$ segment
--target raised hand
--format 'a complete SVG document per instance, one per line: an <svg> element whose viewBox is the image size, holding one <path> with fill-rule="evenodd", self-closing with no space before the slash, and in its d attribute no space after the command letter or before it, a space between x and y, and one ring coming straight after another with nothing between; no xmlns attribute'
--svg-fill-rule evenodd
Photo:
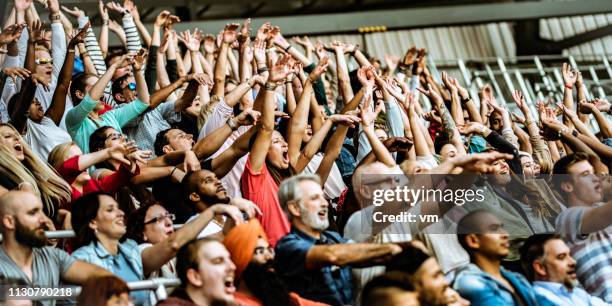
<svg viewBox="0 0 612 306"><path fill-rule="evenodd" d="M132 0L124 0L123 6L130 14L135 20L140 20L140 16L136 5Z"/></svg>
<svg viewBox="0 0 612 306"><path fill-rule="evenodd" d="M308 37L309 36L305 36L302 38L298 37L300 36L296 36L292 38L292 41L302 46L306 49L308 50L309 49L314 50L315 48L312 43Z"/></svg>
<svg viewBox="0 0 612 306"><path fill-rule="evenodd" d="M513 159L513 156L509 154L497 152L486 152L488 153L483 153L467 154L454 157L451 160L456 167L461 167L464 171L468 172L481 173L489 173L494 172L496 168L492 165L495 161L500 160L509 160Z"/></svg>
<svg viewBox="0 0 612 306"><path fill-rule="evenodd" d="M271 30L271 26L269 22L265 22L258 30L256 36L256 40L264 41L265 42L267 40L269 31Z"/></svg>
<svg viewBox="0 0 612 306"><path fill-rule="evenodd" d="M519 90L515 90L512 94L512 96L515 102L521 111L525 114L530 111L529 110L527 104L522 92Z"/></svg>
<svg viewBox="0 0 612 306"><path fill-rule="evenodd" d="M563 80L566 86L571 86L573 87L576 82L578 74L577 70L573 69L569 64L563 62L562 73Z"/></svg>
<svg viewBox="0 0 612 306"><path fill-rule="evenodd" d="M190 74L186 76L186 80L187 82L193 80L194 80L200 84L201 85L212 87L213 83L213 82L207 74L201 73L193 73L195 74Z"/></svg>
<svg viewBox="0 0 612 306"><path fill-rule="evenodd" d="M204 44L203 42L204 50L207 54L214 53L215 49L215 38L213 35L209 34L208 34L203 37Z"/></svg>
<svg viewBox="0 0 612 306"><path fill-rule="evenodd" d="M15 0L15 9L18 11L26 11L31 6L33 1L31 0Z"/></svg>
<svg viewBox="0 0 612 306"><path fill-rule="evenodd" d="M16 82L16 78L19 77L23 79L25 79L29 77L31 73L30 71L24 68L20 67L4 67L3 69L2 67L2 72L7 75L13 79L13 82Z"/></svg>
<svg viewBox="0 0 612 306"><path fill-rule="evenodd" d="M222 36L223 42L226 43L231 44L237 40L238 36L238 34L236 30L240 27L240 25L236 23L230 23L232 24L227 24L224 29Z"/></svg>
<svg viewBox="0 0 612 306"><path fill-rule="evenodd" d="M390 137L384 140L383 139L383 143L388 150L393 153L394 152L407 152L411 149L413 145L412 141L405 137Z"/></svg>
<svg viewBox="0 0 612 306"><path fill-rule="evenodd" d="M311 72L309 77L312 83L313 82L314 82L326 71L329 64L329 57L324 57L319 60L319 61L317 65L313 71Z"/></svg>
<svg viewBox="0 0 612 306"><path fill-rule="evenodd" d="M30 76L32 80L35 85L41 85L45 91L49 91L50 90L49 83L46 76L42 74L31 74Z"/></svg>
<svg viewBox="0 0 612 306"><path fill-rule="evenodd" d="M359 82L365 87L373 88L375 84L375 79L374 75L372 71L375 68L372 66L365 66L358 69L357 75Z"/></svg>
<svg viewBox="0 0 612 306"><path fill-rule="evenodd" d="M460 97L464 99L469 98L469 92L463 87L460 84L457 80L456 78L451 78L450 81L453 86L457 89L460 96Z"/></svg>
<svg viewBox="0 0 612 306"><path fill-rule="evenodd" d="M242 42L244 42L248 39L246 38L250 38L250 26L251 20L252 19L248 18L243 22L243 24L240 30L239 40Z"/></svg>
<svg viewBox="0 0 612 306"><path fill-rule="evenodd" d="M426 62L426 56L427 52L426 49L419 49L417 53L417 57L416 61L413 65L412 73L416 76L421 74L425 72Z"/></svg>
<svg viewBox="0 0 612 306"><path fill-rule="evenodd" d="M178 16L174 15L170 15L167 19L165 25L164 23L164 28L168 30L170 30L172 29L174 24L181 22L180 18Z"/></svg>
<svg viewBox="0 0 612 306"><path fill-rule="evenodd" d="M120 14L124 13L127 10L121 4L114 2L111 1L106 4L109 10L114 11Z"/></svg>
<svg viewBox="0 0 612 306"><path fill-rule="evenodd" d="M245 126L256 125L261 115L261 113L252 109L247 109L243 111L242 111L239 115L231 119L237 127L238 126Z"/></svg>
<svg viewBox="0 0 612 306"><path fill-rule="evenodd" d="M130 161L125 157L132 153L137 151L137 147L134 141L130 141L123 144L116 144L109 148L108 149L108 153L109 157L122 163L126 165L130 165Z"/></svg>
<svg viewBox="0 0 612 306"><path fill-rule="evenodd" d="M165 25L168 20L168 17L171 15L169 11L165 10L163 10L163 11L159 13L155 20L154 25L154 26L159 27L161 27Z"/></svg>
<svg viewBox="0 0 612 306"><path fill-rule="evenodd" d="M320 59L327 56L327 52L324 47L323 43L321 41L317 41L317 42L315 45L315 53L319 59Z"/></svg>
<svg viewBox="0 0 612 306"><path fill-rule="evenodd" d="M288 66L290 57L285 55L278 59L278 60L273 66L270 70L269 81L274 82L278 82L286 79L288 75L296 71Z"/></svg>
<svg viewBox="0 0 612 306"><path fill-rule="evenodd" d="M601 112L609 112L611 105L609 101L605 99L602 99L596 98L593 102Z"/></svg>
<svg viewBox="0 0 612 306"><path fill-rule="evenodd" d="M134 57L133 65L135 70L135 71L139 71L144 67L148 54L148 50L142 47Z"/></svg>
<svg viewBox="0 0 612 306"><path fill-rule="evenodd" d="M190 30L189 30L182 32L178 37L178 39L186 46L188 50L193 51L198 51L200 46L200 41L193 34L192 35Z"/></svg>
<svg viewBox="0 0 612 306"><path fill-rule="evenodd" d="M26 25L25 23L21 24L13 24L4 29L0 34L0 45L9 44L13 42L18 40L21 36L21 34Z"/></svg>
<svg viewBox="0 0 612 306"><path fill-rule="evenodd" d="M417 88L418 92L419 91L429 98L436 106L440 105L444 103L442 97L432 88L431 84L428 84L428 89L426 90L420 87Z"/></svg>
<svg viewBox="0 0 612 306"><path fill-rule="evenodd" d="M109 20L109 29L115 33L120 36L125 37L125 33L123 29L117 22L113 20Z"/></svg>
<svg viewBox="0 0 612 306"><path fill-rule="evenodd" d="M391 73L396 70L397 67L399 63L400 59L398 56L390 55L385 55L384 58L386 64L390 72Z"/></svg>
<svg viewBox="0 0 612 306"><path fill-rule="evenodd" d="M597 109L596 101L594 101L591 103L590 103L585 100L581 100L578 105L578 109L581 113L586 114L590 114Z"/></svg>
<svg viewBox="0 0 612 306"><path fill-rule="evenodd" d="M107 9L102 0L99 0L98 3L98 9L100 16L100 17L103 21L106 20L108 21L109 19L108 9Z"/></svg>
<svg viewBox="0 0 612 306"><path fill-rule="evenodd" d="M46 42L50 40L45 37L46 31L44 25L39 19L37 19L33 21L31 26L29 30L30 31L29 36L29 40L30 42L34 42L38 44L41 44Z"/></svg>
<svg viewBox="0 0 612 306"><path fill-rule="evenodd" d="M400 65L404 66L405 67L409 67L414 64L418 51L418 49L414 46L412 46L412 47L408 49L403 58Z"/></svg>
<svg viewBox="0 0 612 306"><path fill-rule="evenodd" d="M74 5L73 9L70 9L62 5L61 7L64 11L65 12L70 15L77 19L84 17L85 15L84 11L75 6Z"/></svg>
<svg viewBox="0 0 612 306"><path fill-rule="evenodd" d="M425 113L423 116L424 119L430 122L435 122L439 124L442 124L442 121L440 117L432 111Z"/></svg>
<svg viewBox="0 0 612 306"><path fill-rule="evenodd" d="M375 121L382 109L383 105L383 101L378 101L378 102L373 112L370 106L372 99L372 93L366 93L365 102L361 110L360 114L363 128L365 129L373 126L374 121Z"/></svg>
<svg viewBox="0 0 612 306"><path fill-rule="evenodd" d="M362 120L357 116L349 114L334 114L329 117L329 119L335 124L342 124L353 128Z"/></svg>
<svg viewBox="0 0 612 306"><path fill-rule="evenodd" d="M448 75L449 74L444 71L442 73L442 79L444 84L449 91L454 94L454 93L458 93L458 90L454 85L452 81L454 79Z"/></svg>
<svg viewBox="0 0 612 306"><path fill-rule="evenodd" d="M72 37L69 42L68 46L69 48L73 48L79 44L79 43L83 43L86 35L87 35L87 31L90 27L91 25L89 21L88 21L81 30Z"/></svg>
<svg viewBox="0 0 612 306"><path fill-rule="evenodd" d="M470 134L477 133L481 135L485 134L488 130L488 128L482 124L478 122L469 122L465 124L458 126L457 127L460 133L465 135Z"/></svg>
<svg viewBox="0 0 612 306"><path fill-rule="evenodd" d="M257 63L266 63L266 44L264 40L260 40L256 39L253 44L253 54L255 59Z"/></svg>

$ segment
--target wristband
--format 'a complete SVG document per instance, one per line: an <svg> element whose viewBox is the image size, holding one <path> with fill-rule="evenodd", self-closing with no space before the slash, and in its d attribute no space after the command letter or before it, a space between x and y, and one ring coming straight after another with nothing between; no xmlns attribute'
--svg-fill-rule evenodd
<svg viewBox="0 0 612 306"><path fill-rule="evenodd" d="M103 19L102 21L102 25L108 26L109 24L109 19Z"/></svg>
<svg viewBox="0 0 612 306"><path fill-rule="evenodd" d="M258 74L262 74L264 72L269 71L268 67L264 67L266 66L260 68L259 66L257 69Z"/></svg>
<svg viewBox="0 0 612 306"><path fill-rule="evenodd" d="M563 128L558 131L558 136L560 140L561 138L562 140L563 136L562 134L566 132L567 132L567 128L563 127L565 128Z"/></svg>
<svg viewBox="0 0 612 306"><path fill-rule="evenodd" d="M266 90L273 91L275 90L278 84L271 82L266 82L265 87Z"/></svg>
<svg viewBox="0 0 612 306"><path fill-rule="evenodd" d="M59 13L57 14L51 14L49 15L49 19L52 21L60 20L61 18L60 14Z"/></svg>
<svg viewBox="0 0 612 306"><path fill-rule="evenodd" d="M565 88L570 89L570 90L574 88L573 87L571 84L565 84L565 86L564 84Z"/></svg>
<svg viewBox="0 0 612 306"><path fill-rule="evenodd" d="M471 99L469 96L466 98L461 100L461 104L465 104L469 102Z"/></svg>
<svg viewBox="0 0 612 306"><path fill-rule="evenodd" d="M285 52L289 52L289 49L293 48L292 47L292 45L290 44L285 48L284 49Z"/></svg>
<svg viewBox="0 0 612 306"><path fill-rule="evenodd" d="M176 171L178 166L175 166L171 172L170 175L171 177L175 171L175 169Z"/></svg>
<svg viewBox="0 0 612 306"><path fill-rule="evenodd" d="M577 130L573 130L572 133L572 134L574 137L578 137L578 131Z"/></svg>

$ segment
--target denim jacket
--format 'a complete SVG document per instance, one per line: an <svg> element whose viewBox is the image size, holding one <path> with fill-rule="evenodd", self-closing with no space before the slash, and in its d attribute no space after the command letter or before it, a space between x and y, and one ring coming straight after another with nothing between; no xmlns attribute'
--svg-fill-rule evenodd
<svg viewBox="0 0 612 306"><path fill-rule="evenodd" d="M507 286L497 280L474 264L470 264L460 271L459 271L453 284L454 289L458 291L461 296L469 300L472 306L502 306L521 305L517 296L513 295ZM514 288L516 295L520 295L526 306L538 306L538 304L533 287L523 276L517 273L508 271L501 267L501 274Z"/></svg>
<svg viewBox="0 0 612 306"><path fill-rule="evenodd" d="M113 256L104 248L102 244L94 241L88 245L77 249L72 255L76 258L103 268L117 275L117 271L113 271ZM143 265L142 263L141 252L137 244L134 240L128 239L118 245L118 252L127 259L128 264L136 271L141 280L144 279Z"/></svg>

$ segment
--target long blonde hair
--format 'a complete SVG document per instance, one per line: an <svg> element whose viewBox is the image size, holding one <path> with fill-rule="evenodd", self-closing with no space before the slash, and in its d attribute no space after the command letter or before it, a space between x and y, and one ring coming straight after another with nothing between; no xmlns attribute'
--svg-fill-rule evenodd
<svg viewBox="0 0 612 306"><path fill-rule="evenodd" d="M59 176L56 171L38 157L21 137L17 130L11 124L0 124L0 127L5 126L10 127L17 136L22 146L24 153L24 161L19 161L15 156L13 150L3 145L0 145L0 173L12 181L17 185L21 183L26 182L31 184L36 194L40 196L45 206L45 212L50 216L54 216L56 212L56 206L63 202L68 203L71 199L71 189L68 183Z"/></svg>

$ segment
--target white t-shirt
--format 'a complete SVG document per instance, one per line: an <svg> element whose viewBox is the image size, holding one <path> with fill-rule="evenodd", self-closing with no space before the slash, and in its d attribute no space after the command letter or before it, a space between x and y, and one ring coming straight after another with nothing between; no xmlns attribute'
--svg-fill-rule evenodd
<svg viewBox="0 0 612 306"><path fill-rule="evenodd" d="M73 141L67 131L57 126L53 120L45 116L40 123L36 123L28 118L26 122L26 132L24 139L26 142L32 149L42 160L46 161L49 154L53 149L56 146L63 143Z"/></svg>
<svg viewBox="0 0 612 306"><path fill-rule="evenodd" d="M226 104L224 100L221 100L215 107L213 111L202 128L199 135L198 140L202 139L215 130L223 126L226 122L233 114L233 109ZM229 197L242 197L240 181L245 167L248 155L245 155L237 161L233 168L221 179L222 183L226 190ZM239 137L249 129L250 127L241 126L231 134L221 147L210 157L212 158L216 157L229 148L235 141Z"/></svg>
<svg viewBox="0 0 612 306"><path fill-rule="evenodd" d="M341 174L337 166L334 162L330 172L326 181L324 185L324 194L327 199L333 199L338 198L346 187ZM313 157L303 171L303 173L308 174L315 174L318 168L323 159L324 154L318 151Z"/></svg>
<svg viewBox="0 0 612 306"><path fill-rule="evenodd" d="M199 239L219 233L223 231L223 227L213 220L198 234L197 238ZM188 223L192 221L200 215L196 214L188 219L186 223ZM225 221L225 217L223 217L224 219Z"/></svg>

